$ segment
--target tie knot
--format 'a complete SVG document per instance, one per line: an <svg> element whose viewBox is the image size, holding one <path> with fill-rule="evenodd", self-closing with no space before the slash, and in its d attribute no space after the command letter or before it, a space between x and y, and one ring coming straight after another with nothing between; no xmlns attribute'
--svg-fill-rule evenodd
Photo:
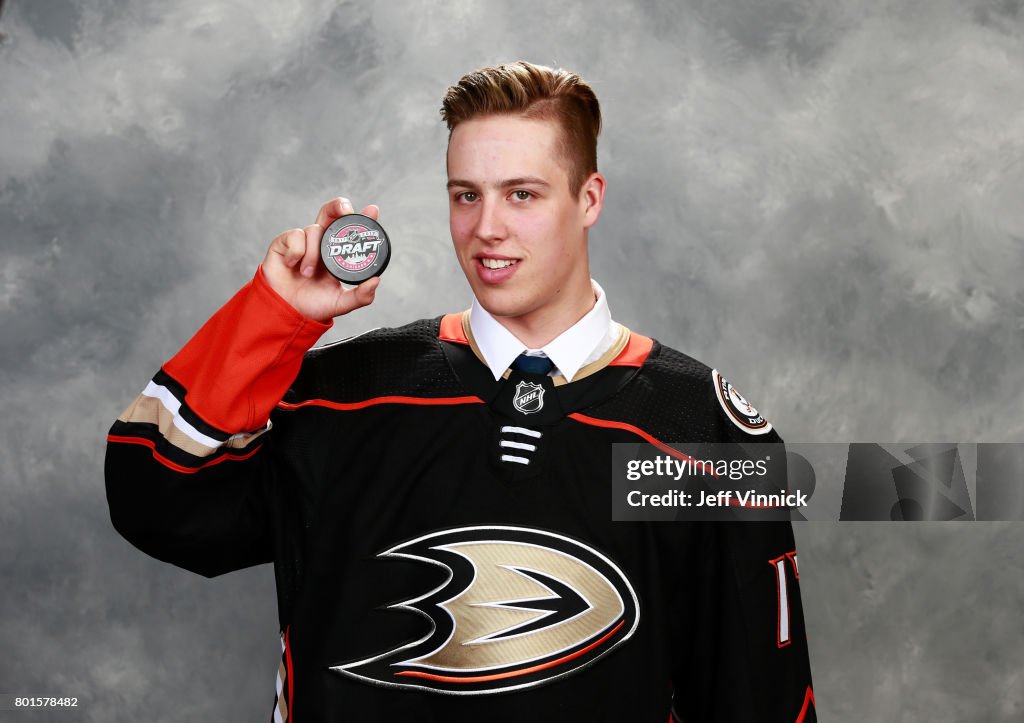
<svg viewBox="0 0 1024 723"><path fill-rule="evenodd" d="M554 365L552 361L546 356L530 356L526 354L520 354L512 363L511 368L520 372L539 375L546 375L551 371Z"/></svg>

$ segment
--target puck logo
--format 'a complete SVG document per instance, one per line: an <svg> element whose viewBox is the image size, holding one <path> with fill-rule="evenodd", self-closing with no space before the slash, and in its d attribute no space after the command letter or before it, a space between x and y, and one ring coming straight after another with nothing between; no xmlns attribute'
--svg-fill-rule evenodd
<svg viewBox="0 0 1024 723"><path fill-rule="evenodd" d="M716 370L712 370L712 378L715 385L717 397L726 414L735 424L748 433L756 435L765 434L771 431L772 425L726 380Z"/></svg>
<svg viewBox="0 0 1024 723"><path fill-rule="evenodd" d="M536 383L522 381L517 384L513 400L513 404L514 408L524 414L530 414L540 411L543 407L543 399L545 391L542 385Z"/></svg>
<svg viewBox="0 0 1024 723"><path fill-rule="evenodd" d="M540 685L570 675L612 651L632 636L640 620L636 594L621 570L606 555L569 537L528 528L484 526L459 528L427 535L382 552L380 558L402 558L444 568L448 579L437 588L390 608L415 612L430 622L430 630L423 638L374 657L332 667L338 673L367 683L392 687L424 689L443 694L491 694Z"/></svg>
<svg viewBox="0 0 1024 723"><path fill-rule="evenodd" d="M353 224L341 228L328 239L329 256L339 267L348 272L360 271L371 265L377 257L381 240L379 231L369 229L359 224Z"/></svg>

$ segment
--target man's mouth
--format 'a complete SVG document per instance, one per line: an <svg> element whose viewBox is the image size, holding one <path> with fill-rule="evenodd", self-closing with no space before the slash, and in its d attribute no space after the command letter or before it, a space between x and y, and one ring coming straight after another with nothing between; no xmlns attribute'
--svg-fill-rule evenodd
<svg viewBox="0 0 1024 723"><path fill-rule="evenodd" d="M489 269L501 269L518 263L518 260L506 259L482 258L480 260L483 266Z"/></svg>

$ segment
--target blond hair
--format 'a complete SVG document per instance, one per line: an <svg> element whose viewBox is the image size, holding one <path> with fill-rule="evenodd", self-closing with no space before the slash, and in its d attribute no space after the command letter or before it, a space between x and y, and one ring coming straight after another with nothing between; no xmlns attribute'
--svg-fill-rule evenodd
<svg viewBox="0 0 1024 723"><path fill-rule="evenodd" d="M570 191L574 195L578 194L586 178L597 170L597 139L601 126L600 104L591 87L576 74L569 71L519 61L511 64L481 68L463 76L457 84L448 88L443 100L441 115L451 133L461 122L487 115L517 115L526 119L555 120L562 132L558 149L567 167Z"/></svg>

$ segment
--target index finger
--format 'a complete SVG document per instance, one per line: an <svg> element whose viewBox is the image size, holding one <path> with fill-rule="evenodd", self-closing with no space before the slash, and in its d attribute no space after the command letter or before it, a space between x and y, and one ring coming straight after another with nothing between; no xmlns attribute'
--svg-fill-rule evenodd
<svg viewBox="0 0 1024 723"><path fill-rule="evenodd" d="M315 223L325 228L338 218L344 215L355 212L350 200L343 197L339 197L329 201L322 206L319 212Z"/></svg>

